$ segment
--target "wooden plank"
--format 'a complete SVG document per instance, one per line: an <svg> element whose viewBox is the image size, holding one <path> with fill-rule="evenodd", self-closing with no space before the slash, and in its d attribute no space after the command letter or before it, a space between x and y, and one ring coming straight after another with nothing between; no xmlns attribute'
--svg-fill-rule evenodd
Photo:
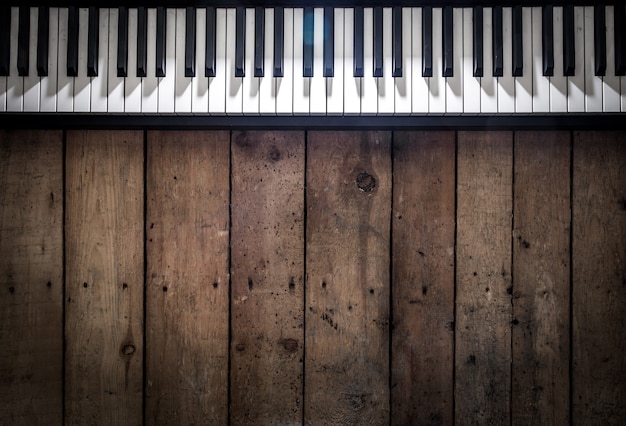
<svg viewBox="0 0 626 426"><path fill-rule="evenodd" d="M552 425L569 423L570 297L570 132L515 132L515 150L513 254L513 299L512 344L512 424Z"/></svg>
<svg viewBox="0 0 626 426"><path fill-rule="evenodd" d="M457 251L455 389L455 413L457 421L470 419L477 424L510 424L511 360L511 299L512 159L513 149L511 132L458 132L457 183Z"/></svg>
<svg viewBox="0 0 626 426"><path fill-rule="evenodd" d="M454 290L455 174L455 132L394 132L393 232L392 269L393 328L392 337L391 422L398 425L419 424L453 424Z"/></svg>
<svg viewBox="0 0 626 426"><path fill-rule="evenodd" d="M606 424L617 425L626 423L626 382L624 378L626 374L626 295L624 291L626 284L626 136L623 132L574 132L573 185L572 300L573 322L572 420L574 424Z"/></svg>
<svg viewBox="0 0 626 426"><path fill-rule="evenodd" d="M308 132L307 175L306 274L305 424L385 424L389 422L389 317L391 190L390 132Z"/></svg>
<svg viewBox="0 0 626 426"><path fill-rule="evenodd" d="M144 202L143 191L143 135L141 131L68 131L66 138L66 211L65 217L66 265L66 301L65 416L66 424L140 424L142 419L143 373L143 302L144 284L143 239Z"/></svg>
<svg viewBox="0 0 626 426"><path fill-rule="evenodd" d="M62 131L24 131L0 131L0 231L0 353L0 424L62 424L63 315L63 281L63 210Z"/></svg>
<svg viewBox="0 0 626 426"><path fill-rule="evenodd" d="M232 231L231 266L232 291L231 306L231 424L297 424L302 421L303 379L304 315L304 132L238 131L232 134Z"/></svg>
<svg viewBox="0 0 626 426"><path fill-rule="evenodd" d="M146 330L146 424L226 424L228 407L228 302L229 286L228 265L229 221L229 133L225 131L157 131L148 133L147 158L147 216L146 227L147 241Z"/></svg>

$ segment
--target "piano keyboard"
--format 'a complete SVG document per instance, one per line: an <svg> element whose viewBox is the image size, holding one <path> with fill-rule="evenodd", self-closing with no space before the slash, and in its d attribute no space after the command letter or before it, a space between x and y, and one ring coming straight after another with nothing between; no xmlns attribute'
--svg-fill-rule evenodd
<svg viewBox="0 0 626 426"><path fill-rule="evenodd" d="M261 115L337 115L508 114L626 112L626 6L467 7L363 7L339 8L240 7L134 8L0 7L0 112L156 114Z"/></svg>

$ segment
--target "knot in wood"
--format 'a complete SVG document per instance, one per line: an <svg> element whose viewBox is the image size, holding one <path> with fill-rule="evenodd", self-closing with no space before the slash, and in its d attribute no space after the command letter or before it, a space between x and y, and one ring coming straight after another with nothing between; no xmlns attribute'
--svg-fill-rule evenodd
<svg viewBox="0 0 626 426"><path fill-rule="evenodd" d="M358 187L360 191L365 192L371 192L375 189L376 185L376 180L373 176L366 172L361 172L357 177L356 182Z"/></svg>
<svg viewBox="0 0 626 426"><path fill-rule="evenodd" d="M122 346L121 351L122 355L126 356L130 356L134 353L136 349L134 345L131 344L127 344Z"/></svg>

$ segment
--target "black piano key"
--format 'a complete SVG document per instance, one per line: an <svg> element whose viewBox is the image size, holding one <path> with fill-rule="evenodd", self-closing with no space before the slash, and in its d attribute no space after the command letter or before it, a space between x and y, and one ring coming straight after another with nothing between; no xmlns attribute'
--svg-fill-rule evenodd
<svg viewBox="0 0 626 426"><path fill-rule="evenodd" d="M503 29L502 6L495 6L492 10L492 37L493 59L493 77L503 77Z"/></svg>
<svg viewBox="0 0 626 426"><path fill-rule="evenodd" d="M37 51L37 70L38 76L47 76L48 74L49 41L49 7L39 7L38 14L38 28Z"/></svg>
<svg viewBox="0 0 626 426"><path fill-rule="evenodd" d="M513 63L512 70L513 76L518 77L523 75L523 44L522 21L522 6L514 6L512 10L512 57Z"/></svg>
<svg viewBox="0 0 626 426"><path fill-rule="evenodd" d="M626 75L626 8L622 6L620 7L616 6L614 9L614 34L615 56L615 74L618 76L622 76Z"/></svg>
<svg viewBox="0 0 626 426"><path fill-rule="evenodd" d="M196 64L195 62L196 54L196 46L195 42L196 32L196 16L195 7L186 7L185 40L185 77L194 77Z"/></svg>
<svg viewBox="0 0 626 426"><path fill-rule="evenodd" d="M127 77L128 73L128 9L125 7L118 7L118 34L117 57L117 77Z"/></svg>
<svg viewBox="0 0 626 426"><path fill-rule="evenodd" d="M403 73L403 58L402 53L403 49L402 40L402 7L394 7L392 10L392 67L393 65L392 74L393 77L402 77Z"/></svg>
<svg viewBox="0 0 626 426"><path fill-rule="evenodd" d="M30 25L30 7L20 7L19 10L18 43L17 60L18 76L28 76L29 66L29 47Z"/></svg>
<svg viewBox="0 0 626 426"><path fill-rule="evenodd" d="M323 77L334 77L334 9L331 7L324 7L324 36L323 59Z"/></svg>
<svg viewBox="0 0 626 426"><path fill-rule="evenodd" d="M235 50L235 77L245 77L245 29L245 7L236 7L236 27Z"/></svg>
<svg viewBox="0 0 626 426"><path fill-rule="evenodd" d="M206 7L206 33L205 56L205 77L216 77L216 71L216 16L214 7Z"/></svg>
<svg viewBox="0 0 626 426"><path fill-rule="evenodd" d="M139 7L137 15L138 22L137 23L137 69L136 73L137 77L147 77L147 9L144 7Z"/></svg>
<svg viewBox="0 0 626 426"><path fill-rule="evenodd" d="M11 12L11 8L7 6L8 7L0 7L0 76L9 76L10 52L10 34Z"/></svg>
<svg viewBox="0 0 626 426"><path fill-rule="evenodd" d="M274 7L274 62L273 77L284 77L284 7Z"/></svg>
<svg viewBox="0 0 626 426"><path fill-rule="evenodd" d="M606 38L605 15L605 6L603 5L599 6L597 4L594 8L594 40L595 76L604 76L606 72L606 64L607 60L606 55Z"/></svg>
<svg viewBox="0 0 626 426"><path fill-rule="evenodd" d="M166 77L166 11L164 7L158 7L157 10L156 47L156 77Z"/></svg>
<svg viewBox="0 0 626 426"><path fill-rule="evenodd" d="M263 7L255 7L255 41L254 64L254 77L264 77L264 57L265 35L265 12Z"/></svg>
<svg viewBox="0 0 626 426"><path fill-rule="evenodd" d="M304 7L303 26L303 77L313 77L313 58L314 48L313 44L314 40L314 12L312 7Z"/></svg>
<svg viewBox="0 0 626 426"><path fill-rule="evenodd" d="M354 64L353 77L364 77L364 11L362 7L356 7L354 10Z"/></svg>
<svg viewBox="0 0 626 426"><path fill-rule="evenodd" d="M373 31L373 77L383 77L383 14L382 7L373 7L373 22L374 26Z"/></svg>
<svg viewBox="0 0 626 426"><path fill-rule="evenodd" d="M87 76L98 76L98 58L99 36L99 9L95 7L89 7L88 32L88 39L87 62Z"/></svg>
<svg viewBox="0 0 626 426"><path fill-rule="evenodd" d="M79 18L79 12L77 7L68 7L68 27L67 50L67 76L78 76L78 40Z"/></svg>
<svg viewBox="0 0 626 426"><path fill-rule="evenodd" d="M453 11L452 7L443 7L443 29L442 34L443 40L442 44L443 52L443 77L453 77L453 24Z"/></svg>
<svg viewBox="0 0 626 426"><path fill-rule="evenodd" d="M554 76L554 52L553 29L553 6L543 6L542 11L542 48L543 70L543 76Z"/></svg>
<svg viewBox="0 0 626 426"><path fill-rule="evenodd" d="M483 6L475 6L473 9L473 77L483 77Z"/></svg>
<svg viewBox="0 0 626 426"><path fill-rule="evenodd" d="M423 62L422 77L432 77L432 7L428 6L423 8L422 17L422 46Z"/></svg>
<svg viewBox="0 0 626 426"><path fill-rule="evenodd" d="M564 76L575 76L575 34L574 11L574 6L570 5L563 6L563 43L564 47L563 58L563 68Z"/></svg>

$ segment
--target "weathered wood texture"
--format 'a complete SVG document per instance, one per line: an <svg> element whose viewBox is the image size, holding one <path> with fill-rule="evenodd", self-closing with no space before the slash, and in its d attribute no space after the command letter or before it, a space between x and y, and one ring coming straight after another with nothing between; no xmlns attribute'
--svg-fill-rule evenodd
<svg viewBox="0 0 626 426"><path fill-rule="evenodd" d="M512 384L512 423L522 425L546 425L569 424L570 294L570 164L571 143L569 132L515 132L513 257Z"/></svg>
<svg viewBox="0 0 626 426"><path fill-rule="evenodd" d="M60 424L62 419L63 307L62 295L63 223L63 155L62 132L28 131L0 131L0 424L15 425Z"/></svg>
<svg viewBox="0 0 626 426"><path fill-rule="evenodd" d="M393 145L393 162L394 166L393 193L392 302L393 324L391 396L391 423L399 425L453 424L454 287L455 201L455 132L395 132Z"/></svg>
<svg viewBox="0 0 626 426"><path fill-rule="evenodd" d="M307 186L306 273L305 424L318 425L332 424L379 425L389 422L389 293L391 197L391 134L387 132L309 132L308 137Z"/></svg>
<svg viewBox="0 0 626 426"><path fill-rule="evenodd" d="M142 422L143 370L143 291L144 281L143 250L144 244L143 227L144 183L142 131L69 131L66 137L66 201L65 224L66 316L65 333L66 345L65 368L65 420L68 425L100 424L135 425Z"/></svg>
<svg viewBox="0 0 626 426"><path fill-rule="evenodd" d="M231 425L296 424L302 422L303 402L304 294L304 193L305 155L304 132L259 132L234 132L232 136L232 219L231 270L232 286L231 309L232 338L231 345Z"/></svg>
<svg viewBox="0 0 626 426"><path fill-rule="evenodd" d="M228 272L229 230L229 132L183 132L160 131L148 133L147 143L146 290L146 424L226 424L228 391L228 316L229 276Z"/></svg>
<svg viewBox="0 0 626 426"><path fill-rule="evenodd" d="M572 380L573 423L579 425L597 424L610 425L624 424L626 420L626 173L626 134L607 132L574 132L573 170L573 231L572 254L573 365Z"/></svg>
<svg viewBox="0 0 626 426"><path fill-rule="evenodd" d="M512 315L511 292L512 161L513 153L512 132L458 132L457 190L456 355L455 397L456 424L508 424L510 419L511 365L511 325Z"/></svg>

